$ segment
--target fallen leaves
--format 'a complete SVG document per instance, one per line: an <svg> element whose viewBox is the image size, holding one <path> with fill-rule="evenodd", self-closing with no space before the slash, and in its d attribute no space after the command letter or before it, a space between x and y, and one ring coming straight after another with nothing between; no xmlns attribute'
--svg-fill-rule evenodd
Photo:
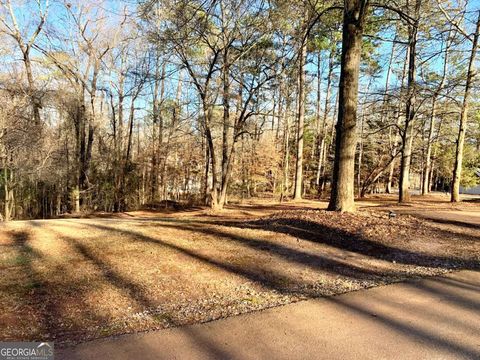
<svg viewBox="0 0 480 360"><path fill-rule="evenodd" d="M311 209L291 209L287 210L274 212L269 208L254 211L257 217L240 216L232 209L216 217L196 213L194 217L160 217L117 219L52 220L43 222L41 228L26 222L14 224L16 231L23 231L27 238L15 242L15 236L3 230L1 244L4 250L0 259L3 275L0 279L0 302L3 307L0 316L0 340L20 340L47 337L63 344L122 333L150 330L208 321L285 304L316 296L328 296L403 280L408 278L441 274L454 269L479 264L479 230L452 224L441 224L400 213L394 219L388 216L388 209L363 209L354 214L343 214Z"/></svg>

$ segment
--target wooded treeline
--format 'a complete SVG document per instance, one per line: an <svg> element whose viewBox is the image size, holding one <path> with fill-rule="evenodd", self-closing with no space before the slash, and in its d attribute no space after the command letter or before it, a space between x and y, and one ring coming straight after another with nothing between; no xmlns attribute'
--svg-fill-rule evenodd
<svg viewBox="0 0 480 360"><path fill-rule="evenodd" d="M477 98L476 56L480 24L480 10L475 2L436 0L356 0L334 1L300 0L148 0L128 1L0 0L0 184L0 205L3 219L42 218L83 211L120 211L165 205L167 200L193 204L207 204L220 210L227 202L267 194L279 199L330 198L330 210L353 211L355 197L374 192L392 192L398 188L400 202L409 200L411 190L417 186L423 195L434 190L451 191L451 201L459 201L459 185L472 186L479 182L480 154L480 116Z"/></svg>

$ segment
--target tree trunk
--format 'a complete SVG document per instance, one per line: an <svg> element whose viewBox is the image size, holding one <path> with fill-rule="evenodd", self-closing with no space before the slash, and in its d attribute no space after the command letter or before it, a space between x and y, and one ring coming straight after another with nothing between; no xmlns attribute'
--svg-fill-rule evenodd
<svg viewBox="0 0 480 360"><path fill-rule="evenodd" d="M343 23L341 69L340 76L338 118L336 129L335 160L334 164L331 196L328 209L336 211L354 211L354 173L356 142L356 123L358 100L358 83L363 30L368 4L368 0L345 0Z"/></svg>
<svg viewBox="0 0 480 360"><path fill-rule="evenodd" d="M389 132L389 140L391 145L392 143L391 154L393 160L390 164L388 178L386 186L386 193L391 195L393 184L393 177L397 161L397 157L393 155L397 152L397 148L399 141L399 134L398 129L400 125L401 115L399 110L397 110L395 120L396 127L395 132L393 136L393 142L392 139L392 131ZM406 57L403 68L401 82L400 93L404 90L405 80L407 76L407 67L409 56L409 49L407 46L406 53Z"/></svg>
<svg viewBox="0 0 480 360"><path fill-rule="evenodd" d="M302 42L299 55L299 60L298 103L297 141L297 151L294 194L294 199L299 201L302 197L303 169L304 133L305 102L305 78L306 80L305 66L307 54L307 41L305 38L305 33L307 28L306 21L308 18L308 12L305 15L305 30L301 32Z"/></svg>
<svg viewBox="0 0 480 360"><path fill-rule="evenodd" d="M392 67L395 51L395 42L393 42L392 45L389 61L386 78L385 83L385 93L382 102L382 111L380 123L383 124L386 116L387 111L386 107L387 101L387 96L389 88L390 78L392 71ZM389 194L392 190L392 186L394 167L394 161L390 166L389 176L388 177L385 192ZM363 197L364 193L363 187L361 191L360 197ZM397 39L398 29L396 29L395 34L395 40Z"/></svg>
<svg viewBox="0 0 480 360"><path fill-rule="evenodd" d="M362 180L361 174L362 170L363 152L364 145L363 142L364 130L365 114L365 110L364 110L361 118L361 122L360 129L361 127L360 136L359 151L358 156L358 160L357 181L357 186L359 197L363 197L362 194L361 188Z"/></svg>
<svg viewBox="0 0 480 360"><path fill-rule="evenodd" d="M429 127L426 147L425 154L425 160L423 174L422 195L427 195L430 191L430 184L431 162L431 156L433 137L433 132L435 123L436 111L436 105L437 95L436 93L432 99L432 107Z"/></svg>
<svg viewBox="0 0 480 360"><path fill-rule="evenodd" d="M164 150L162 174L163 188L163 199L168 200L168 184L167 180L168 161L170 153L171 141L177 126L178 118L180 110L176 108L179 107L180 99L182 88L182 78L180 74L178 81L174 108L172 120L169 126L166 143L163 146ZM163 89L162 91L162 98L163 96ZM163 125L163 119L162 122Z"/></svg>
<svg viewBox="0 0 480 360"><path fill-rule="evenodd" d="M225 48L223 56L222 83L223 81L223 94L222 98L223 106L223 116L222 149L222 160L221 189L218 207L222 209L225 202L230 170L231 157L233 154L234 142L231 146L232 148L230 151L229 138L231 130L230 117L230 74L228 54L228 50Z"/></svg>
<svg viewBox="0 0 480 360"><path fill-rule="evenodd" d="M289 115L290 111L290 97L287 88L286 98L286 102L285 115L283 116L284 120L283 158L282 165L283 170L282 179L282 184L281 188L280 201L282 202L288 193L289 187L289 173L290 151L290 119Z"/></svg>
<svg viewBox="0 0 480 360"><path fill-rule="evenodd" d="M209 205L209 200L208 190L209 178L210 166L209 168L210 160L210 156L209 147L207 143L206 145L206 140L205 138L204 149L204 153L205 157L204 158L205 170L203 180L203 197L204 203L205 205Z"/></svg>
<svg viewBox="0 0 480 360"><path fill-rule="evenodd" d="M435 170L435 161L437 156L438 148L439 147L435 147L433 151L433 153L431 161L430 180L429 181L430 187L429 191L431 191L433 184L436 184L436 178L438 174L438 170L436 173L435 180L433 174ZM443 118L440 118L436 134L436 142L441 137L441 133L443 122ZM437 190L437 187L435 187L435 190Z"/></svg>
<svg viewBox="0 0 480 360"><path fill-rule="evenodd" d="M376 170L373 170L363 183L362 186L360 193L360 196L362 199L373 183L374 183L378 181L384 172L391 164L396 158L399 154L399 153L392 155L389 161L382 167L380 169L374 177L373 175L375 171Z"/></svg>
<svg viewBox="0 0 480 360"><path fill-rule="evenodd" d="M325 167L324 161L325 157L325 152L326 148L325 143L325 131L329 112L330 108L330 100L332 79L333 75L334 63L334 57L335 53L334 49L331 49L329 57L329 66L327 78L326 98L325 99L323 118L321 128L320 137L319 152L319 156L317 168L317 176L316 181L317 187L320 187L320 179L322 172L322 167ZM319 192L320 195L320 189Z"/></svg>
<svg viewBox="0 0 480 360"><path fill-rule="evenodd" d="M322 153L321 155L322 146L321 141L322 143L321 128L321 81L322 77L321 66L321 52L319 49L317 57L317 78L316 115L316 150L314 153L312 150L312 154L318 156L317 163L317 167L315 184L318 190L320 179Z"/></svg>
<svg viewBox="0 0 480 360"><path fill-rule="evenodd" d="M212 117L212 107L208 105L204 99L203 107L204 113L204 122L205 134L208 151L210 162L212 178L212 187L210 192L211 202L211 208L214 210L219 210L218 205L219 205L218 198L218 189L217 166L216 155L211 128L210 128Z"/></svg>
<svg viewBox="0 0 480 360"><path fill-rule="evenodd" d="M163 167L167 166L166 165L167 150L163 149L164 137L164 118L163 105L165 94L165 81L166 65L166 61L164 61L162 67L161 80L159 101L158 110L158 135L156 155L157 159L157 167L161 166L160 165L160 161L162 150L164 150L163 163ZM163 173L161 177L161 187L158 188L159 194L159 198L166 200L165 196L167 187L166 182L166 178ZM158 175L159 168L155 169Z"/></svg>
<svg viewBox="0 0 480 360"><path fill-rule="evenodd" d="M126 167L128 167L128 163L130 163L132 155L133 137L134 120L135 104L136 96L132 96L130 104L130 109L128 123L128 131L127 146L124 165Z"/></svg>
<svg viewBox="0 0 480 360"><path fill-rule="evenodd" d="M444 60L442 77L438 86L433 96L432 101L432 107L429 126L428 135L425 154L425 162L423 182L422 189L422 195L426 195L430 192L432 167L431 156L433 141L434 130L436 117L436 105L438 97L444 85L448 64L449 50L449 46L450 32L447 37L445 48Z"/></svg>
<svg viewBox="0 0 480 360"><path fill-rule="evenodd" d="M220 192L220 196L218 202L218 209L222 209L226 203L227 195L228 183L232 169L233 161L232 161L235 154L235 140L231 147L226 166L225 171L224 169L225 172L222 177L222 183Z"/></svg>
<svg viewBox="0 0 480 360"><path fill-rule="evenodd" d="M10 221L12 218L12 203L13 193L11 188L10 187L10 181L9 174L11 170L8 169L6 160L4 160L3 168L4 182L4 192L5 200L4 211L4 215L3 220L6 221Z"/></svg>
<svg viewBox="0 0 480 360"><path fill-rule="evenodd" d="M124 103L125 96L124 95L124 87L125 77L122 72L119 79L118 94L118 121L117 132L115 140L115 164L114 168L115 176L114 209L115 212L122 210L123 206L123 190L122 186L123 174L123 161L122 157L123 151L123 141Z"/></svg>
<svg viewBox="0 0 480 360"><path fill-rule="evenodd" d="M29 89L29 95L31 102L34 121L36 126L40 125L41 121L40 113L41 105L40 99L36 93L35 85L31 66L31 62L29 52L30 48L23 50L23 61L25 66L27 78Z"/></svg>
<svg viewBox="0 0 480 360"><path fill-rule="evenodd" d="M468 105L471 87L475 74L475 60L480 30L480 10L479 12L475 32L472 44L472 48L470 56L463 100L461 108L459 129L456 144L455 161L453 173L451 192L451 201L456 202L460 201L460 197L459 193L463 158L463 151L465 139L465 135L467 126L468 110Z"/></svg>
<svg viewBox="0 0 480 360"><path fill-rule="evenodd" d="M399 187L399 203L410 201L409 184L410 171L413 142L414 121L416 116L416 70L416 50L419 16L421 0L415 0L415 24L409 25L409 45L408 78L408 90L406 106L406 111L405 126L402 135L402 147L401 166Z"/></svg>
<svg viewBox="0 0 480 360"><path fill-rule="evenodd" d="M157 142L157 128L159 120L159 93L160 73L158 58L158 53L157 56L157 60L155 68L155 73L153 94L152 105L152 145L150 181L150 202L154 202L157 196L158 186L158 160L158 156L157 148L159 145Z"/></svg>

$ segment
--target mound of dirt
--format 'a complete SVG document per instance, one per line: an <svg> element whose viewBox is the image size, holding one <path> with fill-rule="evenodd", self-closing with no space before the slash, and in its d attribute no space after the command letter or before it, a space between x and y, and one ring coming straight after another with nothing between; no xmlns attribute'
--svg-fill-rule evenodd
<svg viewBox="0 0 480 360"><path fill-rule="evenodd" d="M441 224L433 220L423 219L404 214L394 214L393 218L389 212L361 210L354 213L339 213L322 210L297 210L278 212L269 216L243 223L245 227L259 228L291 235L301 239L320 243L341 249L394 262L408 262L423 266L431 266L449 268L480 268L480 231L474 228L461 227L461 225Z"/></svg>

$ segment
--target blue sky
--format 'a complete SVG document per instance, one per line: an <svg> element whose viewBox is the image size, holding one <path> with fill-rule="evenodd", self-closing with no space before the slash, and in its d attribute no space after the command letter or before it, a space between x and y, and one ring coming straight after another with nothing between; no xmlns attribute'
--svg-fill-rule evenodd
<svg viewBox="0 0 480 360"><path fill-rule="evenodd" d="M124 12L135 12L136 2L132 0L119 1L111 0L96 0L94 8L95 16L105 18L106 23L118 23ZM48 20L46 29L47 33L54 30L62 32L68 35L72 29L68 29L69 23L65 21L67 14L63 1L55 0L50 0ZM38 9L35 1L19 1L13 1L17 18L21 28L29 29L30 34L38 19ZM375 56L382 68L370 86L370 91L378 90L384 88L386 79L387 67L392 46L391 42L378 41ZM480 9L480 0L471 0L468 4L467 20L465 26L468 32L472 32L476 15L475 10ZM421 66L424 71L440 71L442 67L442 55L440 54ZM433 52L439 51L439 41L424 42L422 39L419 51L422 55ZM400 69L404 61L405 53L405 45L396 45L396 68ZM316 89L316 80L312 79L316 73L316 59L306 67L310 75L312 90ZM177 75L173 74L167 83L167 91L173 97L177 82ZM363 72L359 90L363 91L370 80ZM391 29L382 34L382 38L393 39L395 32ZM71 1L72 6L79 6L84 7L88 6L88 2L78 1ZM398 86L399 78L392 74L390 81L392 86ZM147 107L149 103L149 98L145 98L139 101L140 107ZM316 95L313 90L310 95L310 102L313 103ZM13 59L10 54L4 54L4 60ZM327 56L326 52L323 58L326 66ZM335 71L338 79L339 65ZM327 81L322 80L323 90ZM47 0L41 0L42 7ZM39 55L38 52L33 51L33 55ZM332 102L336 94L332 93ZM40 37L39 42L46 41ZM469 51L467 43L465 50ZM335 88L338 82L333 82ZM322 98L326 97L324 92ZM173 66L169 70L173 71Z"/></svg>

